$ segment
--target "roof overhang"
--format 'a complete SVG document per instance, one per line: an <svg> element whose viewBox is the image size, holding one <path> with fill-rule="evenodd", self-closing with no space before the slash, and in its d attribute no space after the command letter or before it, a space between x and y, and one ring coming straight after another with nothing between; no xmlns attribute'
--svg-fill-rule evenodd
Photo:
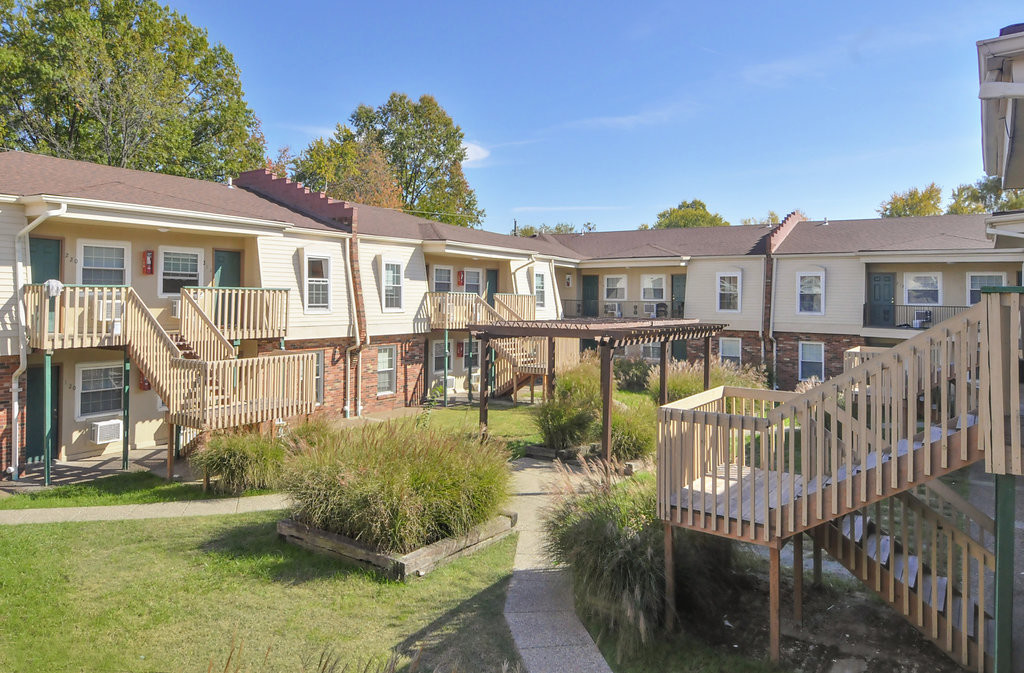
<svg viewBox="0 0 1024 673"><path fill-rule="evenodd" d="M446 240L423 240L422 246L425 253L434 254L442 254L483 259L495 259L526 260L532 258L545 261L551 260L561 264L576 264L579 260L542 253L532 250Z"/></svg>
<svg viewBox="0 0 1024 673"><path fill-rule="evenodd" d="M1021 263L1024 259L1024 249L993 248L976 250L930 250L908 251L867 251L856 254L856 258L866 263L940 263L947 264L981 262L1012 262Z"/></svg>
<svg viewBox="0 0 1024 673"><path fill-rule="evenodd" d="M1024 33L1015 33L977 42L979 71L979 97L981 101L982 143L984 168L987 175L1001 177L1003 189L1024 187L1024 88Z"/></svg>
<svg viewBox="0 0 1024 673"><path fill-rule="evenodd" d="M250 236L269 235L278 236L293 225L283 222L186 210L54 195L42 194L19 197L16 201L24 205L26 217L34 217L58 204L67 204L67 212L58 218L63 221L86 221L93 223L157 229Z"/></svg>
<svg viewBox="0 0 1024 673"><path fill-rule="evenodd" d="M691 257L675 256L667 256L663 257L635 258L614 258L585 260L578 263L579 269L629 268L638 267L658 267L673 266L686 267Z"/></svg>

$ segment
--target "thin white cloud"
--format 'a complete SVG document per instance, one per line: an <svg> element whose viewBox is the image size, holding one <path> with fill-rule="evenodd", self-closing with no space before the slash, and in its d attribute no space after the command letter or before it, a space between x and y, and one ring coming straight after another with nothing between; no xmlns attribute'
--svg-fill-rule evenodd
<svg viewBox="0 0 1024 673"><path fill-rule="evenodd" d="M672 121L691 112L693 108L689 103L679 102L622 115L590 117L567 122L562 126L568 128L595 129L610 129L627 130L642 126L662 124Z"/></svg>
<svg viewBox="0 0 1024 673"><path fill-rule="evenodd" d="M463 167L471 167L478 166L486 159L490 156L491 152L489 149L479 144L470 142L463 142L463 147L466 153L466 157L463 163Z"/></svg>
<svg viewBox="0 0 1024 673"><path fill-rule="evenodd" d="M286 129L303 133L311 137L325 137L333 135L336 127L313 125L295 124L287 123L283 123L278 125Z"/></svg>
<svg viewBox="0 0 1024 673"><path fill-rule="evenodd" d="M626 206L597 206L576 205L572 206L520 206L512 208L512 212L548 212L561 211L565 212L574 211L604 211L625 210Z"/></svg>

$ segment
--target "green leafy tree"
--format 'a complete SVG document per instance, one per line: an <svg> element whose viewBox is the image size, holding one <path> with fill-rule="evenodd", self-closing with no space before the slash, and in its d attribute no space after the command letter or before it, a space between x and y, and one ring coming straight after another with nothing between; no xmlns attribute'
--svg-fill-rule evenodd
<svg viewBox="0 0 1024 673"><path fill-rule="evenodd" d="M400 191L390 166L381 149L367 138L357 138L349 128L338 124L333 135L327 138L321 137L312 141L299 156L291 159L290 165L294 167L292 177L311 189L324 192L332 198L387 208L403 208Z"/></svg>
<svg viewBox="0 0 1024 673"><path fill-rule="evenodd" d="M881 203L878 209L879 214L883 217L888 218L914 216L928 216L942 214L942 190L936 183L932 182L923 189L911 188L903 192L894 192L889 199Z"/></svg>
<svg viewBox="0 0 1024 673"><path fill-rule="evenodd" d="M730 225L721 215L708 211L706 204L698 199L683 201L677 206L658 213L656 222L652 227L656 229L723 226Z"/></svg>
<svg viewBox="0 0 1024 673"><path fill-rule="evenodd" d="M5 146L67 158L206 179L218 179L263 165L265 141L256 117L246 103L234 59L222 44L210 43L206 31L189 23L183 16L150 0L0 0L0 140Z"/></svg>
<svg viewBox="0 0 1024 673"><path fill-rule="evenodd" d="M485 213L478 205L475 193L468 183L461 167L466 157L462 130L432 96L424 95L414 102L405 94L394 92L385 103L376 108L361 104L350 117L350 122L357 138L371 142L382 150L396 178L406 211L440 221L465 226L480 224Z"/></svg>
<svg viewBox="0 0 1024 673"><path fill-rule="evenodd" d="M550 225L543 223L537 226L531 225L527 225L519 226L513 233L523 237L528 237L543 233L556 234L570 234L588 232L593 232L597 227L589 221L578 227L571 223L565 222L561 222L554 225Z"/></svg>
<svg viewBox="0 0 1024 673"><path fill-rule="evenodd" d="M974 214L1024 209L1024 189L1016 189L1002 190L1000 183L1000 178L994 177L983 177L973 184L961 184L952 191L951 199L946 212L950 214Z"/></svg>
<svg viewBox="0 0 1024 673"><path fill-rule="evenodd" d="M762 218L750 217L741 219L741 225L772 225L779 224L781 220L780 216L773 210L769 210L766 216Z"/></svg>

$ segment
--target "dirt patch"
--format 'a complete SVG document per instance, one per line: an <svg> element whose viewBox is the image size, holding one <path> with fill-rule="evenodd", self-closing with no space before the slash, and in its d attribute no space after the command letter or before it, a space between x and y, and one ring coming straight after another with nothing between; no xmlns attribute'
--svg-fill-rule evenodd
<svg viewBox="0 0 1024 673"><path fill-rule="evenodd" d="M822 586L814 587L808 571L804 584L803 625L793 622L792 575L783 578L782 669L805 673L890 673L897 671L908 673L962 673L963 669L915 629L899 614L849 575L826 574ZM743 559L737 589L730 599L723 623L712 628L704 628L702 635L718 648L755 657L768 651L769 630L768 621L769 588L767 564L760 557L752 556Z"/></svg>

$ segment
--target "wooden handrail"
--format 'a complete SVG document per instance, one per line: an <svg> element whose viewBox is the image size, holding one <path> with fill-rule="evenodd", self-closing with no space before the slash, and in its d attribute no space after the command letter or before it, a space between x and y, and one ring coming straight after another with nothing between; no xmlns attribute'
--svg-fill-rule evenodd
<svg viewBox="0 0 1024 673"><path fill-rule="evenodd" d="M189 292L181 292L180 321L180 333L182 337L193 349L198 358L204 360L218 360L231 359L236 356L235 347L218 329L209 316Z"/></svg>
<svg viewBox="0 0 1024 673"><path fill-rule="evenodd" d="M195 300L196 304L210 319L216 329L228 340L253 339L279 339L287 336L288 304L288 289L264 288L191 286L182 288L182 296L188 294Z"/></svg>
<svg viewBox="0 0 1024 673"><path fill-rule="evenodd" d="M499 310L499 314L503 308L506 314L504 320L536 320L536 295L528 294L496 293L494 296L495 308Z"/></svg>

